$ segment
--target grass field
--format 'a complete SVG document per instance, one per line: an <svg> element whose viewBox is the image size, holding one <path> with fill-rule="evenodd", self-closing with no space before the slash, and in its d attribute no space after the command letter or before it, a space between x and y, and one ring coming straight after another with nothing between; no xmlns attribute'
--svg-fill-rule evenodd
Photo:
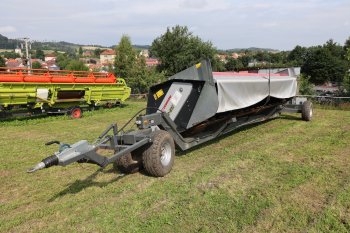
<svg viewBox="0 0 350 233"><path fill-rule="evenodd" d="M0 122L0 232L283 232L350 232L350 111L344 111L316 109L313 122L302 122L298 114L282 115L280 118L240 130L185 153L178 152L172 172L164 178L154 178L140 173L124 176L115 171L109 165L104 171L98 171L98 166L86 164L76 164L65 167L55 167L27 175L26 170L54 151L56 147L45 147L43 143L55 139L70 143L86 138L91 142L112 122L124 123L138 110L144 106L145 102L128 102L126 107L87 113L83 119L72 120L64 116L5 122Z"/></svg>

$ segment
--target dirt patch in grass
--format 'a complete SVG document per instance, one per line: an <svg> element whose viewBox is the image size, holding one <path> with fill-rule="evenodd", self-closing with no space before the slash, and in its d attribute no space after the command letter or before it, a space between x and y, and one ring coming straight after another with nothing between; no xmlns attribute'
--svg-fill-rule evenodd
<svg viewBox="0 0 350 233"><path fill-rule="evenodd" d="M315 214L322 211L326 203L327 198L326 198L325 194L323 194L315 184L311 183L307 183L299 186L292 191L290 197L291 202L294 202L296 205L306 209L306 210L310 211Z"/></svg>
<svg viewBox="0 0 350 233"><path fill-rule="evenodd" d="M150 216L152 215L156 215L158 213L163 209L169 204L169 201L167 200L168 199L162 198L157 201L152 203L152 205L147 208L147 211L142 212L140 216L142 219L146 219Z"/></svg>

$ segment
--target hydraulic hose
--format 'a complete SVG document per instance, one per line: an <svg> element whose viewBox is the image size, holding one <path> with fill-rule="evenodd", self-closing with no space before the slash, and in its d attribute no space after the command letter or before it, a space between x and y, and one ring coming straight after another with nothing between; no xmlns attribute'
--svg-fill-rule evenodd
<svg viewBox="0 0 350 233"><path fill-rule="evenodd" d="M40 170L44 168L47 168L53 166L58 165L59 161L57 156L55 155L51 155L44 159L34 167L30 169L26 172L31 173L32 173L38 170Z"/></svg>

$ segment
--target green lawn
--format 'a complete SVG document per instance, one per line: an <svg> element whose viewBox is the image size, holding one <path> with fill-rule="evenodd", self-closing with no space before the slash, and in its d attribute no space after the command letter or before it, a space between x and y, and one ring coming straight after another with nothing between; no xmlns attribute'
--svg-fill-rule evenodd
<svg viewBox="0 0 350 233"><path fill-rule="evenodd" d="M177 152L174 168L170 174L162 178L154 178L141 173L123 176L108 166L104 171L98 171L98 166L86 164L76 164L65 167L55 167L27 175L26 170L57 149L55 146L45 147L43 143L55 139L70 143L86 138L91 142L111 123L116 122L121 124L140 109L145 106L145 102L128 102L125 107L86 113L84 119L72 120L64 116L50 117L19 121L0 122L0 232L220 232L350 232L350 111L344 111L316 109L313 122L301 122L299 115L289 114L267 122L243 129L199 147L186 153Z"/></svg>

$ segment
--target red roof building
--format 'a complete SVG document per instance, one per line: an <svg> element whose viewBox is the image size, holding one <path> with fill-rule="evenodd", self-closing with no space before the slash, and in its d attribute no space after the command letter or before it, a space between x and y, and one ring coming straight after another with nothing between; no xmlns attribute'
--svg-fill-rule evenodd
<svg viewBox="0 0 350 233"><path fill-rule="evenodd" d="M113 50L107 50L103 51L100 55L100 60L101 64L113 64L114 62L115 56L116 58L116 52Z"/></svg>
<svg viewBox="0 0 350 233"><path fill-rule="evenodd" d="M93 52L91 51L84 51L83 54L84 57L92 57L93 56Z"/></svg>
<svg viewBox="0 0 350 233"><path fill-rule="evenodd" d="M159 60L155 58L146 58L146 66L149 67L158 66L156 65L160 64Z"/></svg>
<svg viewBox="0 0 350 233"><path fill-rule="evenodd" d="M23 65L21 61L20 60L12 59L8 59L5 64L7 66L5 67L12 68L23 67Z"/></svg>
<svg viewBox="0 0 350 233"><path fill-rule="evenodd" d="M111 50L106 50L101 53L101 55L116 55L116 54L115 50L113 50L109 49Z"/></svg>
<svg viewBox="0 0 350 233"><path fill-rule="evenodd" d="M45 56L45 62L52 60L56 60L56 55L54 54L48 54L46 55Z"/></svg>

